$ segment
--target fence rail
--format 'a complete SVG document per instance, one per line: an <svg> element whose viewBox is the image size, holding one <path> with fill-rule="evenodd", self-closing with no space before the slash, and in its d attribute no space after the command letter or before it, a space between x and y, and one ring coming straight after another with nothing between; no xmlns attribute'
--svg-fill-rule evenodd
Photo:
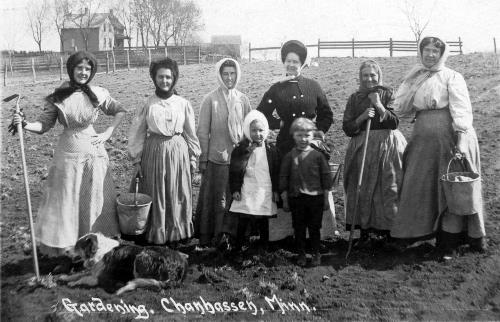
<svg viewBox="0 0 500 322"><path fill-rule="evenodd" d="M180 64L199 64L204 62L208 62L212 63L224 57L229 57L226 55L213 53L201 46L169 46L158 48L146 48L138 47L127 49L117 49L109 51L101 51L93 52L97 60L98 68L100 72L104 71L107 73L119 70L129 70L135 68L150 66L151 61L169 56ZM21 75L25 76L31 74L33 82L37 82L37 74L44 74L59 75L59 79L63 79L65 73L65 62L71 53L43 53L45 54L21 55L17 56L13 55L2 57L3 66L0 72L3 74L4 86L7 85L8 79Z"/></svg>
<svg viewBox="0 0 500 322"><path fill-rule="evenodd" d="M352 53L352 57L355 57L355 49L388 49L389 51L390 57L392 57L394 52L417 52L417 45L416 41L393 40L391 37L389 40L375 41L364 41L352 39L349 41L322 41L318 38L318 43L313 45L307 45L307 47L317 47L317 58L321 57L321 50L338 50L349 49ZM447 41L447 44L452 48L459 48L450 50L451 53L458 53L463 54L463 49L462 51L463 43L460 37L458 37L458 41ZM252 48L251 43L249 43L249 61L251 61L251 57L252 51L274 50L278 50L282 47L264 47Z"/></svg>

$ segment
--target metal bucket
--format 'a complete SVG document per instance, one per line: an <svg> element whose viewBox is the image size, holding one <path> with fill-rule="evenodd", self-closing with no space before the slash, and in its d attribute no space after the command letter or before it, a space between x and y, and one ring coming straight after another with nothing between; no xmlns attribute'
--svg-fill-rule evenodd
<svg viewBox="0 0 500 322"><path fill-rule="evenodd" d="M138 193L138 178L136 178L136 193L125 193L120 195L117 199L117 210L120 229L123 234L130 235L139 235L144 233L146 226L152 201L152 198L146 194Z"/></svg>
<svg viewBox="0 0 500 322"><path fill-rule="evenodd" d="M448 163L447 173L441 176L441 179L449 213L456 215L471 215L479 213L482 208L481 179L479 174L471 171L457 172L449 172L450 165L454 158Z"/></svg>

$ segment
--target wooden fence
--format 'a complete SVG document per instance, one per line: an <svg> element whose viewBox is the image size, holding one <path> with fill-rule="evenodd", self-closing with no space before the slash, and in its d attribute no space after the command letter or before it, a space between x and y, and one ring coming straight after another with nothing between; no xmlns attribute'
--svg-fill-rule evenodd
<svg viewBox="0 0 500 322"><path fill-rule="evenodd" d="M118 70L127 70L149 66L151 61L165 57L169 57L181 64L197 64L205 62L212 63L228 55L221 55L209 52L201 46L170 46L158 48L143 48L117 49L109 51L104 51L92 52L96 57L98 64L98 72L114 72ZM43 74L58 75L60 80L66 75L65 62L71 53L45 53L40 55L35 54L20 56L6 56L2 57L3 64L2 71L4 82L4 86L6 86L9 78L20 76L32 75L33 82L37 82L37 75Z"/></svg>
<svg viewBox="0 0 500 322"><path fill-rule="evenodd" d="M313 45L305 45L308 47L317 47L317 58L321 57L321 50L351 50L352 57L355 57L355 49L388 49L389 51L390 57L392 57L394 52L417 52L417 45L416 41L401 41L392 39L381 41L360 41L353 38L349 41L322 41L318 38L318 43ZM463 44L459 36L458 41L448 41L447 43L451 48L450 52L463 54L463 49L462 51ZM251 62L251 55L252 51L273 50L278 50L282 47L268 47L252 48L251 43L249 43L249 59Z"/></svg>

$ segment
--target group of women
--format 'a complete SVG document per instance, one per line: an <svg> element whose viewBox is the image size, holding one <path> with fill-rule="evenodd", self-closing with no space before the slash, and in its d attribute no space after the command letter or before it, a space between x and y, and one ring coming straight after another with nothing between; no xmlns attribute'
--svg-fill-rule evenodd
<svg viewBox="0 0 500 322"><path fill-rule="evenodd" d="M456 155L468 159L473 172L480 172L478 141L472 125L472 110L465 81L460 74L444 66L447 52L446 43L435 37L426 37L419 44L419 62L407 75L396 93L384 86L381 68L374 60L365 61L359 68L359 89L348 98L342 128L351 139L346 152L344 177L346 224L361 229L360 243L368 242L373 233L397 240L404 245L417 240L437 237L440 245L449 249L458 246L466 232L471 249L482 250L486 247L483 212L468 216L458 216L448 212L439 177L445 172L448 161ZM230 156L234 148L243 137L243 119L252 110L248 97L236 88L242 76L238 61L229 58L223 59L216 65L215 74L219 86L203 98L196 128L194 111L189 101L177 94L175 87L180 77L177 62L167 58L152 63L149 71L156 90L137 111L129 132L128 151L140 181L139 191L149 195L153 200L145 236L149 243L160 244L198 237L201 245L215 244L222 233L236 234L237 219L228 212L231 200L228 182ZM119 234L115 204L115 194L104 144L110 138L126 111L104 88L89 85L98 68L93 54L78 51L67 60L67 70L70 80L46 97L44 110L36 121L28 123L22 113L14 113L13 125L22 124L24 130L42 134L52 128L57 120L64 126L49 172L37 218L37 235L42 254L61 255L81 236L90 231L98 231L111 236ZM279 130L276 143L281 158L293 148L293 140L289 132L290 125L298 117L313 119L318 130L317 137L323 140L333 121L333 114L325 94L317 82L303 76L301 72L307 58L307 49L301 42L293 40L283 44L281 52L286 74L265 93L257 109L264 114L271 129ZM203 176L193 225L192 176L197 166ZM92 126L101 111L114 117L110 126L102 133L97 134ZM408 143L397 129L400 117L415 120L413 132ZM357 186L363 155L364 141L369 119L370 129L365 160L365 171L360 191Z"/></svg>

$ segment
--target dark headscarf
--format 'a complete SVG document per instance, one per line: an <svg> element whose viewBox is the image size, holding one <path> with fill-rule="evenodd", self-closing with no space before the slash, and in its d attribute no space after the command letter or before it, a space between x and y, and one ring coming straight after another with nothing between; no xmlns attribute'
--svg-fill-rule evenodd
<svg viewBox="0 0 500 322"><path fill-rule="evenodd" d="M165 99L170 97L174 94L177 94L176 90L174 89L177 82L179 76L179 72L177 62L167 57L167 58L155 61L151 63L149 71L150 72L150 76L156 88L155 93L159 98ZM168 91L166 92L158 87L155 80L157 72L160 68L164 68L168 69L172 72L173 80L172 84Z"/></svg>
<svg viewBox="0 0 500 322"><path fill-rule="evenodd" d="M297 40L291 40L289 41L288 41L284 44L283 45L281 49L281 58L283 63L284 63L287 55L291 52L295 53L298 55L302 65L303 65L306 60L307 56L307 49L303 43Z"/></svg>
<svg viewBox="0 0 500 322"><path fill-rule="evenodd" d="M51 94L47 96L47 100L53 103L60 103L76 91L80 90L86 94L89 98L94 107L97 107L99 104L97 96L94 94L88 85L95 75L97 70L97 60L93 54L85 51L78 51L69 57L66 63L67 72L70 79L69 86L65 86L58 88ZM77 65L83 61L83 60L87 60L91 68L91 72L87 82L84 84L77 84L74 79L74 70Z"/></svg>

